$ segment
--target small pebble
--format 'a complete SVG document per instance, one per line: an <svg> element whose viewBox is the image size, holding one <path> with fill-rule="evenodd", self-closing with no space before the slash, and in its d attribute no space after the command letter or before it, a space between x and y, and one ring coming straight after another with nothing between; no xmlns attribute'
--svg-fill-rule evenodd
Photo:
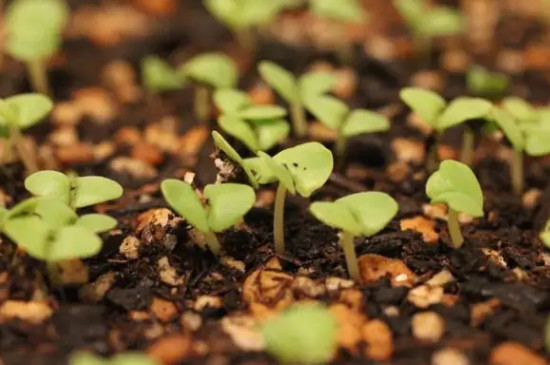
<svg viewBox="0 0 550 365"><path fill-rule="evenodd" d="M445 329L445 324L442 318L435 312L421 312L413 315L412 320L412 332L414 337L422 341L431 342L435 343L441 339L444 333Z"/></svg>

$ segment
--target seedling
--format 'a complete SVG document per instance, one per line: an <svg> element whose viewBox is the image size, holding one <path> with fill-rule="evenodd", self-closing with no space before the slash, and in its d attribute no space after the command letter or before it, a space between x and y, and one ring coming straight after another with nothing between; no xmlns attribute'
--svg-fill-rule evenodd
<svg viewBox="0 0 550 365"><path fill-rule="evenodd" d="M7 39L6 50L14 58L26 63L34 90L45 95L49 94L49 87L46 72L45 61L57 52L61 43L61 33L68 19L69 11L63 0L15 0L6 8L6 25Z"/></svg>
<svg viewBox="0 0 550 365"><path fill-rule="evenodd" d="M158 93L166 91L181 90L184 86L185 82L185 78L180 75L172 66L157 56L147 56L142 60L141 69L143 82L147 90L151 93Z"/></svg>
<svg viewBox="0 0 550 365"><path fill-rule="evenodd" d="M229 228L237 223L252 207L255 201L255 194L253 189L247 185L228 183L207 185L203 191L204 198L208 200L208 205L203 204L191 185L186 182L174 179L167 179L162 182L161 187L164 198L173 209L203 234L209 248L215 255L220 255L222 250L221 246L215 234Z"/></svg>
<svg viewBox="0 0 550 365"><path fill-rule="evenodd" d="M287 113L284 108L276 106L254 106L246 93L231 89L218 90L214 94L214 102L221 113L218 122L219 126L226 132L236 138L244 144L253 152L260 150L268 150L286 138L290 130L290 126L284 118Z"/></svg>
<svg viewBox="0 0 550 365"><path fill-rule="evenodd" d="M448 207L448 217L447 224L452 243L452 247L456 248L460 248L464 241L461 231L458 216L459 213L465 213L473 217L479 217L483 216L483 194L479 183L476 177L470 168L465 164L452 160L445 160L440 165L439 170L433 173L428 180L426 184L426 194L431 199L431 203L445 203Z"/></svg>
<svg viewBox="0 0 550 365"><path fill-rule="evenodd" d="M341 230L340 236L340 243L344 250L347 265L350 276L355 281L360 282L361 278L355 250L354 239L356 236L363 235L369 237L374 235L381 231L393 218L397 213L399 208L397 203L392 197L385 193L379 192L364 192L350 195L332 202L315 202L310 207L311 213L318 219L324 223L334 228Z"/></svg>
<svg viewBox="0 0 550 365"><path fill-rule="evenodd" d="M358 23L362 23L367 20L367 16L361 4L358 0L343 0L336 2L332 0L310 0L310 7L313 13L319 16L345 22Z"/></svg>
<svg viewBox="0 0 550 365"><path fill-rule="evenodd" d="M262 78L284 99L289 103L291 112L290 113L294 132L297 137L304 137L307 131L307 123L305 111L305 102L310 98L322 95L328 92L335 86L336 82L335 76L329 73L311 72L297 78L287 70L276 64L268 61L262 61L259 65L259 71Z"/></svg>
<svg viewBox="0 0 550 365"><path fill-rule="evenodd" d="M48 97L38 94L22 94L4 99L0 99L0 136L8 137L8 141L6 145L6 153L11 155L13 147L16 150L18 155L25 167L27 173L32 173L38 170L38 163L34 154L28 150L21 132L26 129L34 125L44 118L53 109L53 103Z"/></svg>
<svg viewBox="0 0 550 365"><path fill-rule="evenodd" d="M422 58L427 58L430 52L433 40L438 37L458 34L463 31L465 22L460 12L449 7L443 6L430 7L422 0L394 0L394 5L411 31L413 36L414 44L418 55Z"/></svg>
<svg viewBox="0 0 550 365"><path fill-rule="evenodd" d="M338 325L335 318L326 307L316 304L296 304L284 311L276 317L266 322L262 327L263 336L266 347L266 351L276 357L280 364L319 364L328 363L335 353L337 346Z"/></svg>
<svg viewBox="0 0 550 365"><path fill-rule="evenodd" d="M504 74L496 72L491 72L484 68L479 66L472 66L467 73L467 86L471 93L478 96L497 98L505 94L509 88L510 82L507 76Z"/></svg>
<svg viewBox="0 0 550 365"><path fill-rule="evenodd" d="M69 363L69 365L157 365L157 363L151 359L144 354L136 352L130 352L119 354L109 359L103 358L88 352L80 352L71 356Z"/></svg>
<svg viewBox="0 0 550 365"><path fill-rule="evenodd" d="M545 226L545 227L539 236L541 240L546 246L550 248L550 219Z"/></svg>
<svg viewBox="0 0 550 365"><path fill-rule="evenodd" d="M178 72L181 78L190 79L195 82L194 99L194 111L197 118L201 121L206 121L210 114L210 89L223 89L235 87L238 79L238 72L235 64L233 60L221 53L204 53L193 58L186 63L178 66Z"/></svg>
<svg viewBox="0 0 550 365"><path fill-rule="evenodd" d="M305 103L309 111L321 122L329 128L337 131L338 135L334 149L335 154L338 159L342 159L345 153L346 145L348 138L362 134L380 132L389 130L390 125L389 120L382 115L368 110L362 109L351 111L349 107L343 102L331 96L317 96L309 98Z"/></svg>
<svg viewBox="0 0 550 365"><path fill-rule="evenodd" d="M435 142L432 145L428 155L427 166L428 171L433 171L437 165L437 148L441 137L445 130L449 128L471 120L480 119L487 119L493 107L491 103L481 98L461 97L455 99L448 104L445 101L441 96L434 92L429 90L418 88L403 88L400 93L400 97L403 101L406 104L432 127L434 131ZM474 151L474 135L473 131L470 127L466 126L464 130L461 160L468 165L472 164Z"/></svg>
<svg viewBox="0 0 550 365"><path fill-rule="evenodd" d="M249 166L256 175L258 182L262 184L273 182L279 182L275 198L273 233L276 252L281 255L285 253L284 218L285 199L287 191L293 195L297 193L304 197L308 197L316 190L322 187L328 179L333 169L333 157L331 152L321 144L316 142L309 142L282 151L273 157L262 152L258 152L259 159L249 160Z"/></svg>

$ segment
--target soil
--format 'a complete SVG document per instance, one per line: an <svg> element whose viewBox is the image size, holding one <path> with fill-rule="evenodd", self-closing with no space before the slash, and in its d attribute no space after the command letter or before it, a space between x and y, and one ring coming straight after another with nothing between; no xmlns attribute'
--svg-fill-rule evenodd
<svg viewBox="0 0 550 365"><path fill-rule="evenodd" d="M544 329L550 308L550 255L537 236L550 214L550 159L526 159L526 191L536 197L530 202L511 193L508 166L502 156L510 150L503 144L479 136L474 169L483 188L485 216L462 226L466 242L458 251L450 248L445 222L426 211L425 183L427 176L422 159L404 157L394 141L408 139L424 153L430 139L408 121L411 113L398 101L399 88L418 82L422 73L447 98L468 93L463 71L449 70L442 61L449 50L465 50L470 60L498 70L504 51L517 52L524 61L520 70L511 74L511 93L542 105L549 103L550 64L529 59L529 46L550 53L549 25L518 8L503 6L503 14L486 50L476 51L470 40L435 43L431 66L419 66L412 54L395 46L391 55L383 59L364 50L377 34L389 42L410 49L407 32L385 0L364 0L368 9L389 14L387 18L374 20L362 38L351 66L358 85L346 100L351 106L391 111L392 127L388 133L356 137L350 141L345 163L311 199L288 196L285 231L288 251L283 257L274 254L272 240L272 186L262 187L257 196L267 197L247 214L243 224L220 235L227 256L221 259L195 245L188 226L169 211L157 187L164 177L180 177L193 170L197 187L215 181L214 148L209 138L201 138L201 127L192 114L192 89L155 96L143 94L125 103L105 79L105 69L115 61L125 61L136 74L133 85L139 88L139 63L144 56L155 53L175 63L201 51L222 50L233 56L242 68L241 88L248 89L260 83L252 58L235 46L230 33L211 18L197 0L159 1L177 6L165 15L153 15L141 0L113 3L106 1L70 1L74 15L88 7L114 13L114 6L121 6L125 17L144 17L147 29L128 31L112 46L97 41L93 27L79 36L68 36L60 55L52 61L50 75L56 103L71 101L79 90L96 87L108 99L88 106L96 112L111 103L116 112L102 122L92 113L65 127L55 118L28 131L38 145L48 147L39 151L44 165L85 175L100 175L115 179L126 188L121 200L94 208L118 219L118 229L104 235L104 248L98 256L84 261L89 273L89 284L57 287L48 281L45 265L28 256L4 238L0 245L0 306L8 301L38 301L47 303L54 313L42 321L0 317L0 364L66 364L71 352L86 349L107 356L130 350L144 351L167 364L275 364L276 360L243 335L244 346L227 328L229 318L252 318L258 322L291 302L310 299L333 305L344 303L366 321L381 319L391 331L393 352L385 359L370 356L368 348L376 346L361 337L352 348L341 344L332 364L390 364L397 365L450 364L527 364L510 356L510 362L497 362L495 354L500 344L514 342L542 365L550 359L544 348ZM314 219L306 210L310 201L329 199L364 190L386 191L398 201L401 210L385 230L371 238L355 240L358 255L375 254L399 260L417 275L415 284L396 287L390 274L367 284L349 283L342 250L337 243L337 233ZM343 66L335 52L321 50L311 44L289 45L266 34L255 59L270 59L299 74L320 60L338 69ZM8 206L28 196L23 187L24 174L20 162L11 162L0 167L1 197ZM22 65L6 57L0 67L0 97L30 91ZM436 312L444 324L444 332L431 342L415 337L412 317L424 311ZM425 307L410 300L411 292L441 272L450 273L454 279L440 285L444 293ZM249 277L261 272L275 275L277 295L262 293L251 301ZM426 243L421 232L401 229L401 220L423 216L433 223L438 237L434 243ZM465 362L435 362L436 354L447 348L457 349ZM450 131L443 141L447 153L458 154L460 129ZM135 256L122 253L120 247L132 235L140 245ZM76 134L76 141L58 143L52 133L67 128ZM82 293L104 279L110 283L103 292L92 298ZM115 161L129 157L141 167L115 168ZM113 148L104 158L96 158L102 143ZM103 27L116 29L121 19L104 20ZM159 268L159 260L171 266L168 280ZM297 12L282 15L308 26ZM299 143L292 137L273 151ZM349 289L358 294L353 301L343 300ZM311 278L305 288L298 287L298 278ZM484 315L478 315L481 303L490 307ZM328 288L330 280L337 282L336 288ZM240 171L233 180L244 181ZM47 165L47 151L54 151ZM233 140L243 154L247 150ZM60 158L65 147L69 157ZM456 1L440 2L456 6ZM324 288L315 294L313 287Z"/></svg>

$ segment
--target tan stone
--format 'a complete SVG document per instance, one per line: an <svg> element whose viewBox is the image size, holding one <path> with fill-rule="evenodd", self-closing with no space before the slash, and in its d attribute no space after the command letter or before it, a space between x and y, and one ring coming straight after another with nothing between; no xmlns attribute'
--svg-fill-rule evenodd
<svg viewBox="0 0 550 365"><path fill-rule="evenodd" d="M532 350L521 344L516 342L504 342L493 349L489 357L489 365L547 365L546 361Z"/></svg>
<svg viewBox="0 0 550 365"><path fill-rule="evenodd" d="M154 145L162 151L170 153L176 153L180 147L180 136L176 135L177 127L181 122L179 119L173 116L166 116L158 122L150 124L144 129L144 137L145 141L153 145Z"/></svg>
<svg viewBox="0 0 550 365"><path fill-rule="evenodd" d="M120 145L126 145L131 146L141 142L142 138L141 133L137 128L133 127L124 127L117 131L113 138L115 142Z"/></svg>
<svg viewBox="0 0 550 365"><path fill-rule="evenodd" d="M180 321L182 328L187 329L191 331L195 331L199 329L202 325L202 318L200 314L196 313L190 310L183 313L180 319Z"/></svg>
<svg viewBox="0 0 550 365"><path fill-rule="evenodd" d="M181 137L179 142L180 146L179 153L184 156L194 156L198 154L202 149L205 143L210 136L210 130L205 126L196 126L189 130L186 134Z"/></svg>
<svg viewBox="0 0 550 365"><path fill-rule="evenodd" d="M495 298L492 298L486 301L474 304L471 309L471 325L475 327L479 326L486 318L494 314L496 310L500 307L501 303L499 299Z"/></svg>
<svg viewBox="0 0 550 365"><path fill-rule="evenodd" d="M248 91L249 96L251 100L254 105L271 105L275 103L275 97L273 92L270 87L263 83L258 83L251 87Z"/></svg>
<svg viewBox="0 0 550 365"><path fill-rule="evenodd" d="M412 230L421 233L425 242L428 243L436 243L439 238L439 234L435 230L435 224L433 221L422 216L416 216L416 217L400 220L400 226L401 230Z"/></svg>
<svg viewBox="0 0 550 365"><path fill-rule="evenodd" d="M181 362L183 360L189 355L191 348L191 340L188 335L178 334L167 336L159 339L151 346L147 350L147 355L155 361L163 365L174 365Z"/></svg>
<svg viewBox="0 0 550 365"><path fill-rule="evenodd" d="M158 173L156 169L150 164L138 159L122 156L117 157L110 162L109 167L114 171L121 174L126 174L131 176L137 179L151 179L157 176Z"/></svg>
<svg viewBox="0 0 550 365"><path fill-rule="evenodd" d="M421 285L410 290L408 294L407 299L418 307L421 308L427 308L431 305L439 303L443 300L444 290L442 287L431 287L427 285Z"/></svg>
<svg viewBox="0 0 550 365"><path fill-rule="evenodd" d="M348 305L352 309L359 312L363 306L364 302L364 295L360 290L356 289L345 289L340 292L340 296L339 301Z"/></svg>
<svg viewBox="0 0 550 365"><path fill-rule="evenodd" d="M392 141L391 145L392 149L395 154L398 161L402 161L404 162L422 164L425 158L425 151L424 144L421 142L416 140L403 138L397 138Z"/></svg>
<svg viewBox="0 0 550 365"><path fill-rule="evenodd" d="M337 339L339 345L349 351L353 352L357 352L357 344L362 340L362 325L366 322L367 318L343 304L334 304L329 307L330 312L335 318L338 324L338 334Z"/></svg>
<svg viewBox="0 0 550 365"><path fill-rule="evenodd" d="M522 201L523 206L528 209L533 209L539 200L542 194L542 191L538 189L531 189L527 191L526 191L523 196Z"/></svg>
<svg viewBox="0 0 550 365"><path fill-rule="evenodd" d="M118 112L111 96L105 89L94 87L90 88L86 88L75 91L73 96L74 98L74 102L84 115L99 123L106 123L112 120Z"/></svg>
<svg viewBox="0 0 550 365"><path fill-rule="evenodd" d="M445 329L445 324L442 318L435 312L420 312L413 315L411 325L412 323L412 332L414 337L422 341L431 342L435 342L439 341L442 337L444 333Z"/></svg>
<svg viewBox="0 0 550 365"><path fill-rule="evenodd" d="M121 244L119 248L119 252L127 258L132 260L140 258L139 257L139 248L141 244L141 242L137 237L133 236L129 236L125 237Z"/></svg>
<svg viewBox="0 0 550 365"><path fill-rule="evenodd" d="M157 261L157 266L159 277L163 283L172 286L179 286L185 284L185 279L177 273L176 269L170 264L168 257L164 256Z"/></svg>
<svg viewBox="0 0 550 365"><path fill-rule="evenodd" d="M386 175L392 182L397 183L404 181L410 173L410 169L408 163L401 161L396 161L388 166L386 170Z"/></svg>
<svg viewBox="0 0 550 365"><path fill-rule="evenodd" d="M199 312L207 308L218 308L222 307L222 302L220 297L209 295L202 295L197 298L193 307L195 311Z"/></svg>
<svg viewBox="0 0 550 365"><path fill-rule="evenodd" d="M333 90L334 94L338 97L342 99L347 99L351 97L356 90L358 81L356 72L352 69L347 67L346 68L342 68L335 71L337 82Z"/></svg>
<svg viewBox="0 0 550 365"><path fill-rule="evenodd" d="M264 343L262 334L254 319L249 316L226 316L221 321L221 327L231 338L237 347L245 351L262 351L264 348Z"/></svg>
<svg viewBox="0 0 550 365"><path fill-rule="evenodd" d="M443 269L443 270L434 275L433 277L428 280L425 284L432 287L438 287L446 285L448 283L455 281L455 279L452 274L451 272L446 269Z"/></svg>
<svg viewBox="0 0 550 365"><path fill-rule="evenodd" d="M386 276L390 278L393 286L411 286L416 282L417 278L415 274L408 268L402 260L389 258L379 255L373 254L361 255L358 260L361 276L363 283L373 283Z"/></svg>
<svg viewBox="0 0 550 365"><path fill-rule="evenodd" d="M380 320L376 319L367 322L362 328L362 337L367 345L365 352L367 357L379 361L389 360L393 353L393 338L391 330L386 323Z"/></svg>
<svg viewBox="0 0 550 365"><path fill-rule="evenodd" d="M325 285L327 289L330 293L334 293L338 292L343 289L347 289L352 288L355 284L352 280L344 279L337 277L328 277L325 281Z"/></svg>
<svg viewBox="0 0 550 365"><path fill-rule="evenodd" d="M129 103L137 101L141 96L141 91L136 82L137 76L135 70L129 62L122 60L115 60L108 63L102 71L102 80L115 94L122 103Z"/></svg>
<svg viewBox="0 0 550 365"><path fill-rule="evenodd" d="M134 159L140 160L149 165L155 166L160 164L164 159L163 154L153 145L145 143L138 143L133 146L131 152L131 157Z"/></svg>
<svg viewBox="0 0 550 365"><path fill-rule="evenodd" d="M445 204L425 204L422 206L424 215L432 219L447 220L447 208Z"/></svg>
<svg viewBox="0 0 550 365"><path fill-rule="evenodd" d="M16 300L6 300L0 307L0 321L11 320L17 319L35 324L39 324L51 317L53 313L52 309L46 302L30 301L28 302Z"/></svg>
<svg viewBox="0 0 550 365"><path fill-rule="evenodd" d="M77 104L70 101L56 103L52 111L52 121L56 124L60 125L73 126L79 123L82 117L83 113Z"/></svg>
<svg viewBox="0 0 550 365"><path fill-rule="evenodd" d="M74 259L57 261L50 266L50 279L57 285L61 286L82 285L88 282L89 278L89 272L88 267L84 264L82 260L77 258L78 259Z"/></svg>
<svg viewBox="0 0 550 365"><path fill-rule="evenodd" d="M268 306L276 306L278 309L284 307L291 303L294 299L291 287L294 279L292 276L281 271L272 269L265 267L252 272L245 280L243 287L243 298L247 303L251 303L255 302L264 304Z"/></svg>
<svg viewBox="0 0 550 365"><path fill-rule="evenodd" d="M177 306L172 302L158 297L154 297L150 308L151 312L162 322L169 322L176 318L178 314Z"/></svg>
<svg viewBox="0 0 550 365"><path fill-rule="evenodd" d="M292 288L294 292L298 294L298 297L305 295L311 298L315 298L325 294L326 292L326 288L324 284L315 281L308 277L304 276L298 276L292 283Z"/></svg>
<svg viewBox="0 0 550 365"><path fill-rule="evenodd" d="M431 360L431 365L469 365L470 363L466 355L462 352L457 349L446 347L434 353Z"/></svg>
<svg viewBox="0 0 550 365"><path fill-rule="evenodd" d="M115 281L116 275L112 270L100 276L93 282L83 286L79 291L79 296L83 301L92 302L99 302L112 287Z"/></svg>
<svg viewBox="0 0 550 365"><path fill-rule="evenodd" d="M243 261L237 260L235 259L230 256L225 256L220 259L221 263L225 266L239 272L244 273L246 268L245 264Z"/></svg>
<svg viewBox="0 0 550 365"><path fill-rule="evenodd" d="M437 92L442 91L445 85L445 81L442 76L439 72L430 70L420 71L414 74L411 79L411 84L416 87L433 90Z"/></svg>
<svg viewBox="0 0 550 365"><path fill-rule="evenodd" d="M93 149L91 145L87 143L77 143L73 144L56 148L56 157L60 163L65 164L69 164L84 163L89 162L93 160Z"/></svg>

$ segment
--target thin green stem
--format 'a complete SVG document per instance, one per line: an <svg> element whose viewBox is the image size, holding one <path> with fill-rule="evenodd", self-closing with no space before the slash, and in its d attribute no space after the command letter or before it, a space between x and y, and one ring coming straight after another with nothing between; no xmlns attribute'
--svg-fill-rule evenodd
<svg viewBox="0 0 550 365"><path fill-rule="evenodd" d="M39 170L38 163L34 154L28 150L24 140L18 127L16 126L10 126L10 137L11 143L15 148L19 157L24 165L26 170L27 174L31 174Z"/></svg>
<svg viewBox="0 0 550 365"><path fill-rule="evenodd" d="M434 172L437 168L439 163L438 152L438 148L440 139L440 135L437 131L434 136L434 140L431 146L430 146L426 160L426 168L429 173Z"/></svg>
<svg viewBox="0 0 550 365"><path fill-rule="evenodd" d="M464 240L458 218L458 212L449 207L448 219L447 222L449 233L452 243L452 247L456 249L460 248L463 244Z"/></svg>
<svg viewBox="0 0 550 365"><path fill-rule="evenodd" d="M194 91L194 111L195 115L199 121L204 123L208 120L210 112L210 94L208 88L204 85L200 84L196 84Z"/></svg>
<svg viewBox="0 0 550 365"><path fill-rule="evenodd" d="M301 103L292 103L290 106L291 116L293 127L294 132L296 137L300 138L305 136L307 132L307 124L306 115L304 107Z"/></svg>
<svg viewBox="0 0 550 365"><path fill-rule="evenodd" d="M345 231L341 231L339 235L340 239L340 243L344 251L346 261L349 274L351 279L357 282L361 282L361 277L355 248L354 241L354 237L352 234Z"/></svg>
<svg viewBox="0 0 550 365"><path fill-rule="evenodd" d="M473 163L474 158L475 140L475 135L473 130L469 126L465 126L463 133L462 147L461 156L461 161L465 164L471 166Z"/></svg>
<svg viewBox="0 0 550 365"><path fill-rule="evenodd" d="M253 28L248 27L246 28L239 29L235 31L235 36L240 46L247 52L251 53L255 53L257 48L257 37Z"/></svg>
<svg viewBox="0 0 550 365"><path fill-rule="evenodd" d="M336 158L336 168L337 170L341 170L344 166L346 155L347 139L339 131L339 134L336 140L334 147L334 154Z"/></svg>
<svg viewBox="0 0 550 365"><path fill-rule="evenodd" d="M274 213L273 230L274 243L277 254L283 255L285 252L284 222L284 214L286 193L286 189L282 183L279 183L276 194L275 199Z"/></svg>
<svg viewBox="0 0 550 365"><path fill-rule="evenodd" d="M27 62L27 67L31 84L33 89L37 92L46 95L50 95L49 83L47 77L46 68L42 60L35 60Z"/></svg>
<svg viewBox="0 0 550 365"><path fill-rule="evenodd" d="M514 192L518 195L522 194L524 190L524 166L523 168L524 161L523 152L520 150L514 149L511 166L511 176L513 188Z"/></svg>
<svg viewBox="0 0 550 365"><path fill-rule="evenodd" d="M203 232L206 242L209 248L216 256L220 256L221 254L222 249L218 239L217 238L216 234L214 232L208 231L210 232Z"/></svg>

